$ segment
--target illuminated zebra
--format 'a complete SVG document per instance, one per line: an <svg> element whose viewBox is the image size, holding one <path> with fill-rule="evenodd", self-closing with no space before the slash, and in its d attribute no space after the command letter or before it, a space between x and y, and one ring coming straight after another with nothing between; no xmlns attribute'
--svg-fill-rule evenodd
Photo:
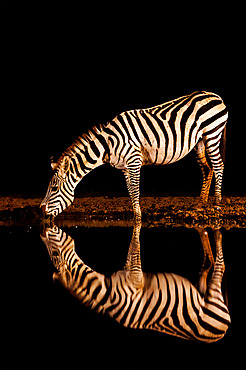
<svg viewBox="0 0 246 370"><path fill-rule="evenodd" d="M100 313L108 315L124 326L137 329L148 329L157 331L186 339L201 341L210 343L221 339L227 331L230 321L230 316L221 291L221 284L224 271L224 263L222 249L222 237L220 231L215 231L216 249L216 258L212 275L207 286L206 279L213 260L207 232L203 230L199 230L203 244L205 256L209 257L210 263L207 269L203 268L200 279L201 293L185 278L172 273L143 273L141 267L139 235L140 226L136 226L134 231L128 253L125 269L107 277L93 270L81 260L75 252L73 239L64 232L56 227L52 229L47 229L45 234L42 238L47 247L52 261L57 271L54 275L54 279L58 279L81 303Z"/></svg>
<svg viewBox="0 0 246 370"><path fill-rule="evenodd" d="M55 172L48 187L47 193L41 204L44 214L56 216L72 203L74 199L74 189L83 177L93 169L105 163L122 170L125 176L128 190L132 203L135 218L141 218L139 199L140 170L142 166L151 164L160 165L169 164L179 160L188 154L191 150L195 148L196 157L203 173L203 183L201 193L201 206L207 202L212 178L215 172L215 203L218 208L221 200L221 190L224 165L220 150L221 137L223 138L221 147L223 156L225 150L226 138L226 124L228 116L227 109L219 95L202 91L191 94L148 109L137 109L122 113L106 124L93 127L88 133L81 136L62 154L57 163L52 163L52 167ZM210 160L212 168L208 165L206 157L206 152Z"/></svg>

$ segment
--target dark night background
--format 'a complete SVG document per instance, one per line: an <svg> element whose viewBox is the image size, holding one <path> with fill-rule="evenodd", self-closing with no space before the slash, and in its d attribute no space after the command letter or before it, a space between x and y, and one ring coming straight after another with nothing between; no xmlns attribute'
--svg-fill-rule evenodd
<svg viewBox="0 0 246 370"><path fill-rule="evenodd" d="M211 91L220 95L228 107L229 117L227 128L227 152L223 192L227 195L245 195L245 79L244 22L240 18L240 8L225 4L216 9L216 4L195 3L173 3L173 10L167 2L162 7L149 3L143 4L134 10L126 3L102 3L92 3L93 6L58 4L53 8L51 4L10 4L7 12L2 6L1 83L1 156L0 195L44 196L51 177L50 157L57 159L77 137L94 124L106 122L125 110L150 107L198 90ZM48 255L39 237L39 230L27 228L5 228L2 232L2 249L7 249L8 257L2 260L8 269L3 284L9 292L13 301L3 298L3 303L11 314L13 331L6 342L16 356L8 356L8 361L21 359L14 349L18 348L21 356L47 363L45 353L63 363L77 357L82 367L85 357L91 364L95 362L117 365L109 356L113 352L120 360L131 361L126 354L133 352L139 368L139 358L150 363L172 359L172 365L178 362L200 365L200 358L195 360L199 354L204 364L217 361L220 367L222 359L239 358L240 346L232 350L231 342L240 344L244 314L239 289L244 279L243 230L230 230L225 240L225 255L231 292L233 327L225 341L208 347L185 344L186 354L182 356L183 341L178 348L175 340L155 338L150 333L141 340L138 332L120 332L124 346L120 346L114 330L109 331L107 322L100 324L94 317L87 323L80 313L81 307L64 298L65 293L51 283L53 265L47 266ZM198 195L201 187L200 170L192 153L181 161L169 166L151 166L142 168L141 195ZM115 268L111 258L118 252L120 264L127 252L118 248L118 240L126 240L126 249L131 236L131 230L105 229L104 240L94 229L80 230L74 229L74 236L87 244L92 261L107 262L110 269ZM103 165L85 177L76 189L75 195L127 195L124 177L121 172ZM146 246L146 262L153 260L153 270L161 269L164 253L156 242L156 254L147 246L153 247L153 229L143 230L142 239ZM98 235L105 248L91 249ZM183 246L183 234L176 233L176 245ZM180 257L180 266L185 265L181 255L171 248L171 252ZM72 326L69 321L78 318L82 321ZM160 239L160 230L156 229L156 241ZM84 249L80 255L87 261ZM77 334L81 338L75 348ZM93 330L99 326L96 338ZM93 350L91 357L85 349ZM111 335L111 343L105 334ZM27 335L27 346L23 339Z"/></svg>
<svg viewBox="0 0 246 370"><path fill-rule="evenodd" d="M61 154L77 137L93 125L105 122L115 117L119 113L129 109L150 107L197 90L211 91L221 95L229 110L229 118L227 134L227 153L223 192L229 195L245 194L244 173L245 127L243 91L240 87L243 81L242 64L243 52L233 41L232 35L226 29L222 32L214 17L210 19L215 28L199 28L199 23L181 25L181 29L175 37L174 29L166 25L152 26L140 19L139 26L129 14L124 20L124 28L120 19L113 19L108 23L91 18L91 14L83 13L83 19L49 12L34 13L32 17L18 17L18 10L12 19L12 12L5 33L5 44L2 93L2 133L1 138L2 160L0 193L4 195L19 194L25 196L44 196L47 186L52 174L50 167L50 156L58 159ZM184 194L199 195L201 180L200 171L192 153L188 157L177 163L170 166L142 168L141 194ZM104 166L87 175L77 188L77 196L82 196L89 193L107 195L112 194L123 195L127 194L123 176L120 171ZM194 39L195 34L199 36L200 44ZM233 36L240 32L234 28ZM89 22L85 24L86 14Z"/></svg>

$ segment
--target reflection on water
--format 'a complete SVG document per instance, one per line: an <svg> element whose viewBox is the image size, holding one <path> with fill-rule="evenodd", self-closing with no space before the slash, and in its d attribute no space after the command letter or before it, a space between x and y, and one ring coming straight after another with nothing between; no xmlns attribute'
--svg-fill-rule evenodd
<svg viewBox="0 0 246 370"><path fill-rule="evenodd" d="M140 234L141 224L135 224L124 269L116 272L109 277L95 271L83 262L76 253L74 240L68 235L56 226L52 228L47 228L41 237L47 248L51 259L56 269L53 279L58 279L66 289L82 303L99 313L106 314L124 326L132 328L154 330L183 338L206 342L212 342L217 341L225 335L230 322L230 316L221 291L221 284L225 268L222 247L222 236L220 230L214 230L214 235L216 247L216 256L214 260L207 231L203 229L198 229L204 254L204 259L197 288L188 279L173 273L143 273L141 265L140 250ZM214 270L209 274L212 266Z"/></svg>

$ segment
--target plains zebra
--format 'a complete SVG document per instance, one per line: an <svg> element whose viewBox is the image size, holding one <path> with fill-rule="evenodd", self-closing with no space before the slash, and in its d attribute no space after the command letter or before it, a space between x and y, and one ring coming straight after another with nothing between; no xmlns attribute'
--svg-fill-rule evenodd
<svg viewBox="0 0 246 370"><path fill-rule="evenodd" d="M83 304L100 313L108 315L124 326L137 329L148 329L153 330L187 339L211 343L219 340L226 334L230 321L230 316L221 291L221 284L224 271L224 264L222 248L222 238L219 230L215 231L216 249L216 258L212 275L207 285L206 280L209 269L213 260L207 232L204 230L200 231L201 239L203 243L205 255L209 257L211 263L207 269L202 269L200 281L202 294L185 278L172 273L143 273L141 267L139 233L140 226L135 227L129 249L125 269L117 272L108 277L93 270L80 259L76 253L73 239L55 226L53 229L48 228L42 238L47 247L51 259L57 271L54 275L62 284L72 294Z"/></svg>
<svg viewBox="0 0 246 370"><path fill-rule="evenodd" d="M81 136L62 154L57 163L52 163L52 167L55 172L51 180L45 197L40 206L45 214L56 216L72 203L74 199L74 189L83 177L93 169L105 163L122 170L125 176L128 190L132 203L135 218L141 218L141 211L139 201L140 170L142 165L162 165L176 162L188 154L191 150L195 148L196 157L202 171L203 179L201 194L201 205L206 204L214 171L215 175L215 203L218 208L221 200L221 189L224 165L220 151L220 144L222 136L222 155L224 151L226 140L226 124L228 116L227 110L221 98L216 94L200 91L151 108L131 110L120 114L106 124L93 127L88 133ZM208 163L206 157L206 152L213 167L211 169Z"/></svg>

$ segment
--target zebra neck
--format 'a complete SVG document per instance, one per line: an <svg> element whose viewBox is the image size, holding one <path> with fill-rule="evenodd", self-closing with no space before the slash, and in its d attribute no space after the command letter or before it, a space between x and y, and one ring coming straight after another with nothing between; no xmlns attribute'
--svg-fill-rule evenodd
<svg viewBox="0 0 246 370"><path fill-rule="evenodd" d="M66 151L71 159L70 171L77 183L88 173L92 170L105 163L108 151L108 147L106 139L103 131L101 125L100 128L96 127L92 127L94 128L86 134L84 134L77 139Z"/></svg>
<svg viewBox="0 0 246 370"><path fill-rule="evenodd" d="M76 298L84 305L91 307L93 310L104 297L107 291L105 280L105 276L95 271L83 262L78 256L74 250L69 256L69 259L65 258L63 260L62 266L55 275L54 278L59 280L66 289ZM94 291L98 291L100 289L95 300L93 293Z"/></svg>

